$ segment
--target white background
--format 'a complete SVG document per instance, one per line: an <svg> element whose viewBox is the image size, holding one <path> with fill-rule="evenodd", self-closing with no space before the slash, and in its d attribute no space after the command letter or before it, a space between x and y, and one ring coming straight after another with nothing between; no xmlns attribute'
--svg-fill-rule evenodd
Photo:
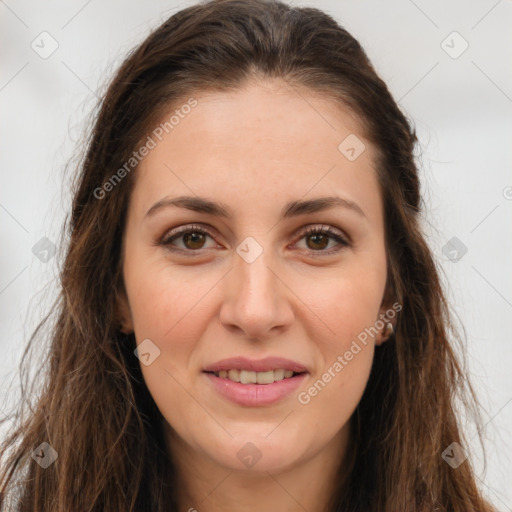
<svg viewBox="0 0 512 512"><path fill-rule="evenodd" d="M512 351L511 347L512 279L512 180L511 164L512 124L512 0L450 1L403 0L389 1L319 1L302 2L328 11L359 40L402 108L415 122L420 140L422 189L427 209L425 228L448 287L448 297L467 332L467 351L470 373L482 403L488 459L487 474L479 473L483 490L501 511L512 510ZM128 51L169 15L193 2L159 1L46 1L0 1L0 44L1 52L0 101L2 110L0 214L0 405L4 405L8 386L17 376L17 367L25 342L55 293L58 254L45 264L32 253L33 246L44 236L56 243L71 201L67 189L74 167L64 167L75 152L87 119L103 87ZM455 236L467 247L467 253L454 263L442 247ZM49 36L39 36L46 30L59 45L54 54L43 60L30 45L50 46ZM476 443L466 448L480 472L480 457ZM451 58L462 49L467 41L468 49L457 58Z"/></svg>

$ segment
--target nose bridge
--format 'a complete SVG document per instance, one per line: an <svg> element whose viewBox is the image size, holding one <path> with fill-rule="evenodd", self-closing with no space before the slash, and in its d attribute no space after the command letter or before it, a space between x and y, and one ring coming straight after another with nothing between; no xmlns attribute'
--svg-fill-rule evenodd
<svg viewBox="0 0 512 512"><path fill-rule="evenodd" d="M249 241L245 247L242 243L237 250L238 256L235 265L235 272L233 277L236 281L237 294L236 295L241 307L248 312L252 311L255 314L262 314L265 310L276 309L269 307L275 304L277 291L275 282L276 277L271 270L271 253L270 249L264 251L262 246L259 254L255 252L258 249L254 246L254 242ZM239 254L249 245L248 258Z"/></svg>
<svg viewBox="0 0 512 512"><path fill-rule="evenodd" d="M270 269L272 264L271 259L270 249L265 251L261 250L261 253L252 259L247 259L239 254L243 249L242 243L237 250L239 257L235 265L235 270L240 293L241 295L245 295L246 300L258 299L261 293L269 293L274 291L276 277ZM256 250L249 245L249 255ZM272 299L272 295L266 295L267 301Z"/></svg>
<svg viewBox="0 0 512 512"><path fill-rule="evenodd" d="M224 297L221 313L221 320L226 325L236 326L250 337L265 337L274 327L286 324L291 320L290 308L283 293L283 289L273 267L276 267L275 260L270 249L266 249L253 238L249 237L237 247L233 270L229 274L230 283L228 296Z"/></svg>

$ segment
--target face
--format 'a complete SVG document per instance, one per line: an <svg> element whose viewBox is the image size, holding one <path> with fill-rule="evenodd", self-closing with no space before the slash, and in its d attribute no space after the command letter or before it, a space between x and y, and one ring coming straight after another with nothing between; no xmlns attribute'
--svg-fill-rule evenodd
<svg viewBox="0 0 512 512"><path fill-rule="evenodd" d="M374 166L374 149L364 137L356 118L331 100L275 82L250 83L236 92L195 95L198 104L156 144L138 167L124 234L123 271L127 300L122 306L125 330L135 332L144 380L166 422L165 427L173 453L227 468L275 471L293 466L323 453L339 459L338 451L347 440L349 420L361 398L368 379L375 348L384 338L371 329L388 306L383 304L386 279L383 208ZM335 199L330 203L313 202L301 208L300 204L327 197ZM170 204L182 195L195 200Z"/></svg>

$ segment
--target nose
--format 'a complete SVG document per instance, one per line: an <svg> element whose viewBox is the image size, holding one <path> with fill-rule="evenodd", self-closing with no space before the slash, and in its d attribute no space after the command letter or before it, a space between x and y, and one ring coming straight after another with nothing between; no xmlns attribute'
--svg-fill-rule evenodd
<svg viewBox="0 0 512 512"><path fill-rule="evenodd" d="M271 260L269 252L265 251L254 261L249 263L237 255L235 256L234 267L225 277L223 302L220 311L220 320L224 327L235 334L242 335L252 340L257 339L264 340L280 334L292 324L294 317L292 303L293 294L280 273L278 264Z"/></svg>

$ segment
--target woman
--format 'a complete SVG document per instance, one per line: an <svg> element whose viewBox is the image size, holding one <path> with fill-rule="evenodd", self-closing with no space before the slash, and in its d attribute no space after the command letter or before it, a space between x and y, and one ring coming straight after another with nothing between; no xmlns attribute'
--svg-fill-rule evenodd
<svg viewBox="0 0 512 512"><path fill-rule="evenodd" d="M275 1L219 0L184 9L155 30L124 62L104 97L77 180L69 231L69 241L46 375L34 409L24 416L2 448L2 508L26 511L215 511L219 510L340 511L492 511L478 491L453 403L458 395L476 410L473 393L455 356L449 337L452 328L436 267L420 228L421 200L413 152L416 136L356 40L327 15L313 8L292 8Z"/></svg>

